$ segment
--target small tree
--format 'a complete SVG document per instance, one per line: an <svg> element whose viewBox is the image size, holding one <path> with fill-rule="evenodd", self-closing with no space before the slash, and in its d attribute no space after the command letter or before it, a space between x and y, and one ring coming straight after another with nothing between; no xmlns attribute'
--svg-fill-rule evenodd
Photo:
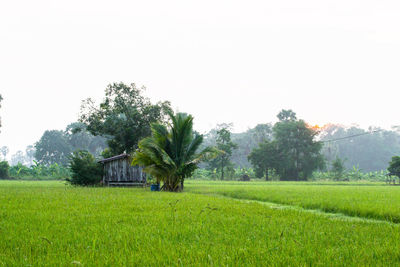
<svg viewBox="0 0 400 267"><path fill-rule="evenodd" d="M3 178L8 178L9 176L9 165L7 161L1 161L0 164L0 179Z"/></svg>
<svg viewBox="0 0 400 267"><path fill-rule="evenodd" d="M72 174L70 179L67 179L67 181L74 185L83 185L83 186L99 184L102 178L102 167L96 160L94 156L87 151L81 150L77 150L79 151L75 151L71 157L70 165L70 169Z"/></svg>
<svg viewBox="0 0 400 267"><path fill-rule="evenodd" d="M390 174L391 175L398 176L396 177L400 178L400 156L393 156L391 162L389 162L389 165L388 170Z"/></svg>
<svg viewBox="0 0 400 267"><path fill-rule="evenodd" d="M132 165L137 165L144 166L144 171L156 178L158 182L163 182L163 189L167 191L171 191L175 192L183 189L183 183L185 178L190 177L197 168L197 164L206 158L213 155L216 152L211 148L207 148L198 153L197 151L203 140L203 136L193 131L193 117L184 113L177 113L175 116L172 112L168 112L172 123L169 128L163 124L155 123L151 126L152 132L152 136L142 139L139 143L139 148L135 153L133 158Z"/></svg>
<svg viewBox="0 0 400 267"><path fill-rule="evenodd" d="M332 171L334 175L334 179L336 180L340 180L343 176L343 174L345 170L344 165L344 161L342 160L337 156L336 155L336 159L332 162L332 166L331 171Z"/></svg>
<svg viewBox="0 0 400 267"><path fill-rule="evenodd" d="M218 149L222 152L215 158L208 162L208 169L216 169L220 174L220 179L224 181L225 174L227 170L231 170L233 173L233 164L230 159L232 154L233 150L237 148L237 144L233 143L231 139L231 133L229 127L224 125L222 128L217 131L216 144Z"/></svg>
<svg viewBox="0 0 400 267"><path fill-rule="evenodd" d="M9 148L6 146L4 146L0 148L0 151L3 156L4 161L5 160L7 155L9 152Z"/></svg>
<svg viewBox="0 0 400 267"><path fill-rule="evenodd" d="M114 83L107 86L105 93L105 97L102 103L96 105L92 99L88 99L82 102L81 113L79 121L86 125L87 131L96 136L106 136L108 145L113 155L121 154L125 151L129 153L137 149L139 140L152 134L151 133L150 124L159 121L163 121L167 111L171 111L170 102L160 102L155 104L151 103L149 99L143 96L145 87L138 88L134 83L128 85L123 83Z"/></svg>
<svg viewBox="0 0 400 267"><path fill-rule="evenodd" d="M259 179L260 178L265 175L265 178L268 182L269 178L268 174L269 170L276 169L279 163L279 152L276 146L276 143L274 142L265 141L265 142L259 144L259 147L253 149L251 153L249 154L248 159L251 163L255 169L256 175Z"/></svg>

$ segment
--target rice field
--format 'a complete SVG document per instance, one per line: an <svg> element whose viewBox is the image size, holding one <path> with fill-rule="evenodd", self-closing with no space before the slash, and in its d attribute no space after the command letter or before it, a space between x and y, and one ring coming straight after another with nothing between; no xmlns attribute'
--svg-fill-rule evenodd
<svg viewBox="0 0 400 267"><path fill-rule="evenodd" d="M301 183L291 182L261 182L257 183L233 182L226 184L219 182L198 182L193 184L189 184L189 191L204 194L213 194L220 195L237 199L254 200L294 206L309 209L321 210L325 212L338 213L365 218L384 220L396 223L400 223L400 187L396 186L390 186L383 183L372 183L368 182L360 183L309 183L305 182Z"/></svg>
<svg viewBox="0 0 400 267"><path fill-rule="evenodd" d="M364 205L354 206L349 197L341 202L341 206L350 210L365 209L369 204L375 207L373 211L378 214L379 204L387 214L397 215L397 209L392 210L383 201L398 199L400 194L398 188L378 185L362 186L358 184L349 186L281 183L232 183L189 182L183 193L150 192L148 188L84 188L68 186L60 182L0 181L0 266L213 266L317 265L322 266L364 265L396 266L400 265L400 228L396 221L373 215L381 220L360 220L327 216L322 213L306 212L300 209L279 208L279 202L299 207L313 208L306 203L320 203L331 197L332 203L340 204L340 196L352 195L348 188L352 187L359 201L365 201ZM277 205L264 205L263 201L278 203ZM242 201L255 198L258 202ZM319 194L322 189L331 194ZM303 194L303 202L297 199ZM275 192L273 198L266 197Z"/></svg>

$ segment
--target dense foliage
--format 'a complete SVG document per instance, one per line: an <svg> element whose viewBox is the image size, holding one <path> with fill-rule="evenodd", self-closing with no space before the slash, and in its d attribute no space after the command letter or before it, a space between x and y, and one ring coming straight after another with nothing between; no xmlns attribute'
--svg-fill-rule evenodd
<svg viewBox="0 0 400 267"><path fill-rule="evenodd" d="M167 191L178 191L183 189L184 179L191 176L196 169L199 162L214 153L214 149L207 148L199 153L197 152L203 140L203 136L193 131L193 117L184 113L177 113L175 116L172 112L168 112L172 124L168 127L163 124L157 123L151 125L152 135L143 139L139 142L139 149L135 152L132 163L134 165L139 165L144 167L144 171L157 179L158 182L163 182L163 189Z"/></svg>
<svg viewBox="0 0 400 267"><path fill-rule="evenodd" d="M7 161L0 161L0 179L4 178L8 178L9 176L9 165Z"/></svg>
<svg viewBox="0 0 400 267"><path fill-rule="evenodd" d="M46 165L50 165L56 163L65 166L67 166L69 162L69 158L74 150L86 150L97 156L107 147L106 140L104 137L98 136L94 136L88 132L85 125L81 123L75 122L68 125L64 131L55 130L45 131L40 140L35 145L34 149L27 148L25 156L22 151L20 151L13 155L12 164L13 166L19 162L30 166L29 157L30 154L34 154L34 156L39 163Z"/></svg>
<svg viewBox="0 0 400 267"><path fill-rule="evenodd" d="M334 175L335 180L340 180L343 176L345 169L344 165L344 161L338 157L336 157L336 158L332 163L331 171Z"/></svg>
<svg viewBox="0 0 400 267"><path fill-rule="evenodd" d="M107 138L100 136L94 136L87 130L86 125L80 122L75 122L68 125L65 130L64 134L67 139L72 151L79 150L85 150L97 157L101 155L103 151L107 148Z"/></svg>
<svg viewBox="0 0 400 267"><path fill-rule="evenodd" d="M393 175L394 175L400 178L400 156L394 156L389 164L388 170L392 176Z"/></svg>
<svg viewBox="0 0 400 267"><path fill-rule="evenodd" d="M263 177L265 174L265 179L268 180L269 178L269 173L275 169L280 162L280 156L277 145L275 141L265 141L260 143L258 147L253 149L251 153L249 154L248 158L252 165L254 166L255 170L256 177L259 178Z"/></svg>
<svg viewBox="0 0 400 267"><path fill-rule="evenodd" d="M29 167L21 163L11 166L9 170L10 176L12 178L22 179L27 180L31 179L46 180L50 180L57 179L64 180L70 177L70 173L68 168L57 163L55 163L48 165L41 164L34 160L34 164Z"/></svg>
<svg viewBox="0 0 400 267"><path fill-rule="evenodd" d="M347 181L351 182L358 181L385 182L389 181L387 176L388 172L384 170L380 171L368 172L363 172L354 165L353 168L343 171L340 177L337 172L332 169L328 171L315 171L309 179L309 180L314 181ZM226 176L225 180L236 181L242 180L243 176L246 175L253 180L257 180L260 176L256 169L250 168L236 168ZM199 168L193 173L192 177L193 179L212 180L219 180L219 175L216 171ZM269 181L279 181L280 177L273 171L269 170Z"/></svg>
<svg viewBox="0 0 400 267"><path fill-rule="evenodd" d="M167 111L171 110L169 102L161 102L156 104L152 104L149 99L143 96L144 88L139 88L133 83L129 85L122 83L114 83L107 86L103 102L96 106L92 100L88 99L83 102L81 112L80 121L86 125L89 132L95 135L106 136L108 145L113 155L120 154L124 152L132 152L137 148L139 140L151 134L150 124L159 121L163 121Z"/></svg>
<svg viewBox="0 0 400 267"><path fill-rule="evenodd" d="M351 169L343 171L342 175L340 177L337 172L333 171L318 171L314 172L310 180L315 181L362 181L381 182L385 182L389 181L387 176L388 172L384 170L379 171L367 172L362 172L357 166L353 166Z"/></svg>
<svg viewBox="0 0 400 267"><path fill-rule="evenodd" d="M102 164L98 163L96 159L89 151L79 150L74 152L71 158L70 162L71 178L67 179L68 182L74 185L83 185L81 186L95 185L100 183L102 179L103 171Z"/></svg>
<svg viewBox="0 0 400 267"><path fill-rule="evenodd" d="M258 177L265 175L268 180L269 170L274 170L279 176L281 180L307 180L315 170L324 168L324 159L320 152L322 147L321 143L314 140L318 132L311 128L302 120L298 120L295 113L290 110L282 110L277 116L280 121L275 124L273 128L273 142L266 141L262 143L250 153L249 158L255 168Z"/></svg>
<svg viewBox="0 0 400 267"><path fill-rule="evenodd" d="M36 152L35 153L35 157L40 163L48 165L56 163L66 166L68 164L70 153L71 155L72 149L70 145L69 146L68 140L65 135L63 131L55 130L46 130L39 141L35 145Z"/></svg>
<svg viewBox="0 0 400 267"><path fill-rule="evenodd" d="M324 159L320 152L322 147L322 143L315 141L315 137L319 133L310 127L302 120L296 119L294 111L289 110L284 110L277 115L280 121L275 124L273 128L273 135L278 153L276 162L278 163L274 168L282 180L305 180L312 175L313 171L324 168Z"/></svg>
<svg viewBox="0 0 400 267"><path fill-rule="evenodd" d="M232 154L230 160L233 164L235 168L247 168L252 167L248 160L248 156L251 151L259 145L259 143L272 139L272 124L268 123L269 124L259 124L252 128L244 132L240 133L231 133L231 141L238 146L232 150ZM229 129L234 125L230 124L226 124L222 123L224 124L220 124L215 128L211 129L205 136L203 147L211 146L216 146L217 132L220 129L225 127Z"/></svg>
<svg viewBox="0 0 400 267"><path fill-rule="evenodd" d="M367 130L355 126L349 127L330 124L318 129L319 134L315 138L315 140L324 141L321 152L326 160L327 165L331 166L336 157L342 158L345 169L351 170L353 166L358 166L362 171L367 172L385 170L392 156L400 155L400 128L393 128L393 130L385 130L377 128L371 128ZM260 124L244 132L231 134L232 141L238 145L237 149L233 150L230 159L234 165L234 168L243 167L248 168L252 166L249 161L248 157L253 149L257 148L259 144L267 140L271 141L273 137L272 130L273 126L270 124ZM205 136L204 146L215 145L217 127L209 131ZM341 139L336 141L327 141Z"/></svg>

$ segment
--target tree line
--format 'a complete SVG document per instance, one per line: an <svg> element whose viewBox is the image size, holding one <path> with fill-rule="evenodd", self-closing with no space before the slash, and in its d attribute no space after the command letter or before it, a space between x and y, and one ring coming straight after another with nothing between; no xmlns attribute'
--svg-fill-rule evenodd
<svg viewBox="0 0 400 267"><path fill-rule="evenodd" d="M373 171L385 169L392 156L400 154L400 137L398 129L391 130L373 129L375 133L336 141L328 141L368 132L355 126L349 127L331 125L321 128L312 127L302 120L291 110L282 110L277 116L279 122L260 124L242 133L232 133L233 124L221 124L204 135L200 148L214 147L220 151L219 155L199 165L201 168L217 174L222 179L231 176L235 169L252 167L256 176L268 179L271 175L282 180L306 180L316 170L336 170L337 172L354 167L366 171ZM96 158L106 158L126 152L133 153L138 149L140 140L152 135L152 123L160 123L167 126L171 119L172 106L168 101L153 103L143 95L145 87L138 87L134 84L114 83L107 86L103 101L97 104L90 98L82 101L81 112L77 122L72 123L63 130L49 130L32 146L28 146L25 152L19 151L11 157L11 166L20 163L30 166L34 161L44 165L59 164L67 167L74 150L86 150ZM7 155L8 148L3 146L0 151L5 159Z"/></svg>
<svg viewBox="0 0 400 267"><path fill-rule="evenodd" d="M277 116L279 120L275 125L269 124L261 124L249 131L254 142L247 142L244 150L248 160L254 168L257 177L264 177L268 180L270 174L277 175L280 180L307 180L315 170L325 168L325 160L321 153L322 143L315 140L318 131L306 124L303 120L297 119L296 114L291 110L282 110ZM215 143L218 149L224 152L204 166L207 168L215 170L220 173L220 179L224 179L225 172L230 170L232 172L235 166L231 160L234 151L238 149L239 145L232 141L231 134L229 129L230 125L221 125L223 126L215 131ZM208 137L212 136L213 132Z"/></svg>
<svg viewBox="0 0 400 267"><path fill-rule="evenodd" d="M348 127L336 124L330 124L323 127L314 129L318 132L314 139L322 142L322 147L321 151L326 163L323 171L329 171L333 169L336 161L336 168L339 159L343 167L343 171L351 171L355 168L365 172L375 172L387 169L388 163L394 155L400 155L400 131L399 127L395 127L391 130L385 130L380 128L372 127L365 129L355 126ZM231 170L239 168L253 168L254 166L248 157L254 149L258 148L259 144L264 142L265 140L272 141L274 135L273 130L274 125L270 123L256 125L257 126L241 133L231 133L231 140L237 146L232 151L230 159L232 166ZM208 132L205 136L205 143L216 145L216 132L223 126L229 126L228 129L232 129L232 125L226 124L222 124ZM204 164L202 167L207 168ZM265 147L262 149L269 149Z"/></svg>

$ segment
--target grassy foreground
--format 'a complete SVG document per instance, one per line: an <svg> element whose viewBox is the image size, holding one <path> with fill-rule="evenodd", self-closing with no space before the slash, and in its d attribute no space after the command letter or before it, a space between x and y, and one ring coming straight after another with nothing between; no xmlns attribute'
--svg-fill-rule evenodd
<svg viewBox="0 0 400 267"><path fill-rule="evenodd" d="M207 185L190 183L186 193L161 193L151 192L147 189L117 188L76 188L57 182L38 182L0 181L0 266L69 266L73 265L94 266L158 266L162 265L191 266L215 265L220 266L311 265L332 266L355 265L374 265L397 266L400 262L400 229L398 224L342 220L296 210L273 208L257 203L247 203L217 196L198 194L200 190L205 190ZM233 188L240 185L227 185L225 189ZM208 186L220 190L217 185Z"/></svg>
<svg viewBox="0 0 400 267"><path fill-rule="evenodd" d="M372 183L368 182L360 183L337 183L331 182L325 183L271 182L273 183L260 182L256 183L234 182L230 182L226 184L219 182L212 182L198 181L200 182L189 183L189 191L204 194L212 194L221 195L238 199L255 200L290 205L310 209L318 209L326 212L341 213L346 215L367 218L385 220L396 223L400 223L400 187L396 186L390 186L383 183Z"/></svg>

